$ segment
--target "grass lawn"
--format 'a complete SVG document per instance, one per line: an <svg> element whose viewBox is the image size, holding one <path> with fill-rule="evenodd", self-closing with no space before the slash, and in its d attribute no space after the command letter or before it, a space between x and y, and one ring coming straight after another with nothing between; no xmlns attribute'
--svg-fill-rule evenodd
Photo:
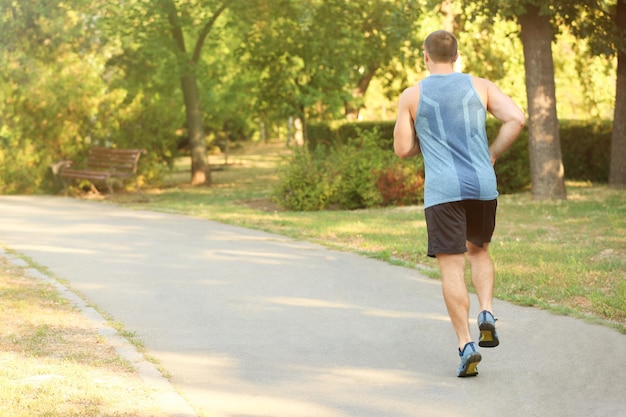
<svg viewBox="0 0 626 417"><path fill-rule="evenodd" d="M496 266L496 297L520 304L548 309L556 313L573 315L603 322L626 333L626 192L586 183L568 183L568 201L535 202L527 192L499 197L498 223L491 250ZM229 155L226 164L223 156L211 157L213 186L209 187L191 187L185 184L189 178L189 161L182 159L172 175L159 187L145 190L140 203L136 196L120 194L108 199L112 202L144 209L178 213L266 231L323 244L334 249L350 251L409 267L418 268L431 277L438 279L437 263L426 256L426 230L422 207L402 207L347 211L294 212L282 210L270 200L272 187L277 177L277 166L288 151L283 144L251 145Z"/></svg>

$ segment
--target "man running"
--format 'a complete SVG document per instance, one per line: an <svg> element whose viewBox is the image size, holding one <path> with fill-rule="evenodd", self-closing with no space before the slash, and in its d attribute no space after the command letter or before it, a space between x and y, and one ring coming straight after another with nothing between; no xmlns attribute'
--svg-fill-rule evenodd
<svg viewBox="0 0 626 417"><path fill-rule="evenodd" d="M488 248L495 226L498 190L493 164L514 142L525 125L525 115L519 107L491 81L454 71L454 65L459 55L457 40L451 33L441 30L429 34L424 43L424 61L430 75L416 85L405 90L400 97L394 135L394 150L399 157L405 158L422 153L425 169L424 203L428 234L428 256L436 257L441 270L444 301L458 339L461 362L456 373L460 377L477 375L477 365L482 358L471 336L468 319L470 302L464 277L466 254L471 267L471 277L480 305L478 323L480 334L478 345L482 347L494 347L499 344L492 304L495 272ZM485 129L486 111L502 122L498 135L489 146Z"/></svg>

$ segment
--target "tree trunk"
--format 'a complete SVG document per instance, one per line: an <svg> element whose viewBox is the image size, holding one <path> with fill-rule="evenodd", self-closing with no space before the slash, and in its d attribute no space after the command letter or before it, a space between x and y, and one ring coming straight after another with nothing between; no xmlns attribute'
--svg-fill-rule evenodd
<svg viewBox="0 0 626 417"><path fill-rule="evenodd" d="M611 144L611 154L610 165L609 186L616 188L626 188L626 54L625 45L618 45L618 54L616 92L613 126ZM617 6L617 11L615 20L619 33L626 34L626 0L619 0Z"/></svg>
<svg viewBox="0 0 626 417"><path fill-rule="evenodd" d="M362 75L356 87L353 91L354 102L346 102L344 106L345 110L345 116L347 120L358 120L361 107L361 101L365 95L370 84L379 67L378 63L374 63L368 66L368 67Z"/></svg>
<svg viewBox="0 0 626 417"><path fill-rule="evenodd" d="M191 185L210 185L211 181L210 171L207 159L207 149L200 105L199 93L196 76L192 73L189 67L181 78L181 81L186 111L186 115L189 139L189 144L191 156Z"/></svg>
<svg viewBox="0 0 626 417"><path fill-rule="evenodd" d="M521 26L521 39L523 44L529 119L529 148L531 171L532 195L534 200L559 199L566 199L566 193L559 132L559 123L557 117L553 59L551 45L553 37L553 30L549 17L539 14L539 6L527 5L525 14L519 16L518 20Z"/></svg>
<svg viewBox="0 0 626 417"><path fill-rule="evenodd" d="M459 30L459 16L455 10L455 5L452 0L441 0L440 7L439 5L440 12L443 16L443 29L454 34L458 34Z"/></svg>
<svg viewBox="0 0 626 417"><path fill-rule="evenodd" d="M211 185L211 176L207 156L207 148L201 110L198 85L194 69L200 58L200 54L206 37L212 28L216 20L226 7L224 2L202 28L197 40L191 59L186 58L185 66L182 70L181 83L184 99L191 157L191 185ZM172 36L180 54L186 57L187 51L183 30L175 3L171 0L162 3L167 14Z"/></svg>
<svg viewBox="0 0 626 417"><path fill-rule="evenodd" d="M309 144L308 143L308 122L306 114L306 110L304 105L300 105L300 118L302 133L302 141L301 145Z"/></svg>

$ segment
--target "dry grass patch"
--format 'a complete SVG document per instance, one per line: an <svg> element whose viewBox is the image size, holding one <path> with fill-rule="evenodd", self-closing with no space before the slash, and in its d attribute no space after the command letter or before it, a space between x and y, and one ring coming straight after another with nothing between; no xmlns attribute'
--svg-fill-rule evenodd
<svg viewBox="0 0 626 417"><path fill-rule="evenodd" d="M162 416L154 407L155 393L144 385L129 363L121 359L112 347L98 333L94 324L58 295L54 289L42 282L26 275L24 269L14 265L4 257L0 256L0 370L0 415L4 417L32 417L36 416L55 417L137 417Z"/></svg>

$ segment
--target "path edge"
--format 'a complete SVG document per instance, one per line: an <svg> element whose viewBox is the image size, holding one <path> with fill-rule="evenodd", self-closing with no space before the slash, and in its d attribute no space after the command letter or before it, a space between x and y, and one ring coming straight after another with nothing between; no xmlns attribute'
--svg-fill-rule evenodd
<svg viewBox="0 0 626 417"><path fill-rule="evenodd" d="M147 360L128 339L120 335L97 310L87 304L85 300L54 278L47 275L18 255L11 254L0 246L0 255L16 266L25 269L25 273L30 277L52 286L62 298L66 300L94 324L98 334L106 340L108 344L112 346L120 357L131 363L142 382L155 391L155 398L159 399L158 410L166 417L200 417L196 412L174 387L168 379L164 377L154 364Z"/></svg>

